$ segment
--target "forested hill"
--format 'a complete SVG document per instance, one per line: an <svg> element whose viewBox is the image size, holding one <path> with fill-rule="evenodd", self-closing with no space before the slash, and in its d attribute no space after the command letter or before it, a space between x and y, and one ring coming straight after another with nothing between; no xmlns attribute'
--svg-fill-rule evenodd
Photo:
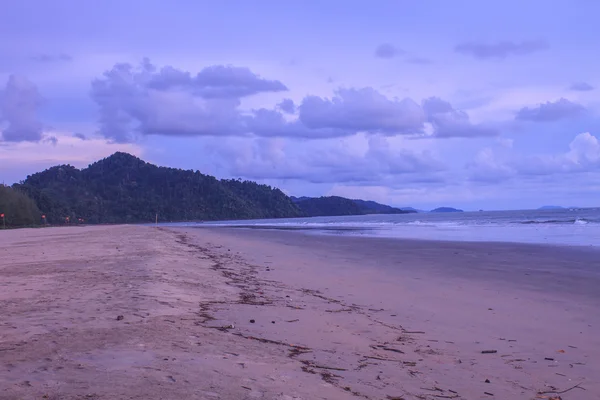
<svg viewBox="0 0 600 400"><path fill-rule="evenodd" d="M415 212L413 211L408 211L381 204L373 201L356 200L337 196L329 196L325 197L312 198L308 197L292 197L292 199L298 206L304 215L312 217L317 216L335 216L354 215L377 214L401 214Z"/></svg>
<svg viewBox="0 0 600 400"><path fill-rule="evenodd" d="M30 176L23 183L14 185L14 189L24 192L35 201L37 207L46 217L49 224L63 223L68 216L73 224L81 219L87 223L152 222L158 213L159 221L178 221L294 217L302 216L301 210L279 189L247 181L233 180L220 180L197 171L185 170L155 166L129 154L119 152L80 170L68 165L56 166Z"/></svg>

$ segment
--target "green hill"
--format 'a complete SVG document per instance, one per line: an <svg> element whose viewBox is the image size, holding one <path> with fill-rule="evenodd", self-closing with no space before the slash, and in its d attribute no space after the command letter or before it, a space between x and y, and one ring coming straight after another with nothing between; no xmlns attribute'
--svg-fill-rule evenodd
<svg viewBox="0 0 600 400"><path fill-rule="evenodd" d="M315 198L307 197L292 197L292 199L298 206L304 215L312 217L315 216L334 216L355 215L378 214L400 214L413 212L403 210L371 201L349 199L337 196L328 196Z"/></svg>
<svg viewBox="0 0 600 400"><path fill-rule="evenodd" d="M68 165L56 166L30 176L23 182L13 186L31 197L41 212L46 214L48 222L52 224L63 223L68 216L73 223L81 219L88 223L152 222L158 213L159 221L180 221L295 217L303 216L298 207L280 190L269 186L241 180L220 180L196 171L159 167L128 154L118 152L81 170Z"/></svg>

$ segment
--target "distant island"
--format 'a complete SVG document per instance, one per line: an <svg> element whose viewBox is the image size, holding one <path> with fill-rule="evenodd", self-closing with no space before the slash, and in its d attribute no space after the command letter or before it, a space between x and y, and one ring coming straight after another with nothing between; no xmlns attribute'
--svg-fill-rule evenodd
<svg viewBox="0 0 600 400"><path fill-rule="evenodd" d="M289 197L278 188L239 179L219 179L196 171L162 167L151 164L127 153L118 152L80 170L70 165L59 165L29 176L24 181L10 186L0 185L0 213L4 214L7 227L29 226L42 224L133 223L163 221L196 221L246 219L282 218L379 214L402 214L416 212L411 209L401 209L370 201L333 196L313 198L309 197Z"/></svg>
<svg viewBox="0 0 600 400"><path fill-rule="evenodd" d="M544 205L546 206L539 207L538 210L561 210L566 208L561 206L548 205Z"/></svg>
<svg viewBox="0 0 600 400"><path fill-rule="evenodd" d="M441 213L460 212L464 212L463 210L450 207L440 207L432 210L429 212L436 213Z"/></svg>

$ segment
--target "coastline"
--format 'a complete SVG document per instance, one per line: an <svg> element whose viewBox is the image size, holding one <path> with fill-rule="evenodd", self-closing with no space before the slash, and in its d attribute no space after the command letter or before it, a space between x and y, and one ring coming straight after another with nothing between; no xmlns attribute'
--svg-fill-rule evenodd
<svg viewBox="0 0 600 400"><path fill-rule="evenodd" d="M598 396L600 387L593 377L600 376L600 326L598 290L592 291L599 279L595 250L550 246L311 236L295 232L248 231L219 228L160 228L140 226L47 229L1 237L0 251L13 253L0 263L2 278L1 312L8 317L0 327L2 342L0 381L5 399L47 394L61 399L89 395L93 398L214 398L339 399L362 398L494 398L533 399L539 391L558 392L582 382L580 386L561 395L565 399Z"/></svg>

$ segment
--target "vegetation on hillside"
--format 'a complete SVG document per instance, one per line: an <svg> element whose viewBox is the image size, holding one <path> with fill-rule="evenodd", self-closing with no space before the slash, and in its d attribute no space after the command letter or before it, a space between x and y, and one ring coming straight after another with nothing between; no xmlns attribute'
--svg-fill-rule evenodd
<svg viewBox="0 0 600 400"><path fill-rule="evenodd" d="M6 213L7 226L20 226L40 224L45 214L47 224L112 223L154 222L157 214L159 222L176 221L219 220L358 215L380 213L403 213L407 211L370 201L354 200L336 196L315 198L304 197L291 199L278 189L248 181L234 180L220 180L196 171L155 166L129 154L118 152L81 170L69 165L59 165L27 177L25 181L10 187L2 187L0 193L0 213Z"/></svg>
<svg viewBox="0 0 600 400"><path fill-rule="evenodd" d="M302 216L299 208L280 190L269 186L241 180L220 180L197 171L160 167L145 162L126 153L116 153L81 170L68 165L56 166L30 176L23 182L13 186L32 198L39 209L46 214L48 222L52 224L64 223L69 216L69 222L102 223L153 222L157 213L160 221L181 221L292 217Z"/></svg>
<svg viewBox="0 0 600 400"><path fill-rule="evenodd" d="M377 214L399 214L411 212L374 202L375 201L354 200L336 196L330 196L326 197L313 198L307 197L293 197L292 199L298 206L304 215L311 217L318 216L337 216L354 215Z"/></svg>
<svg viewBox="0 0 600 400"><path fill-rule="evenodd" d="M25 194L19 190L0 184L0 214L4 214L4 221L0 217L0 229L4 226L9 227L31 226L40 223L41 218L41 214L34 201Z"/></svg>

